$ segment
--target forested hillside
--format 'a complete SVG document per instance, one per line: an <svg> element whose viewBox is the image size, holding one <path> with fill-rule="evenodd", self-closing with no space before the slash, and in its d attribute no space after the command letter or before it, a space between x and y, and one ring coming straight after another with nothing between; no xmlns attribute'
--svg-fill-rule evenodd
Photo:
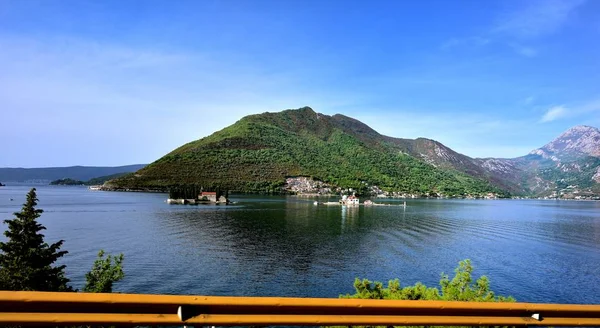
<svg viewBox="0 0 600 328"><path fill-rule="evenodd" d="M209 188L219 187L242 192L280 192L287 176L309 176L337 187L361 190L367 185L376 185L385 190L421 194L433 193L453 196L478 195L490 192L503 193L500 189L492 186L486 181L475 178L451 168L437 167L404 151L396 144L357 120L341 115L328 116L314 112L311 108L306 107L301 109L247 116L230 126L209 136L182 146L132 175L110 181L109 185L116 188L167 188L174 185L193 184Z"/></svg>

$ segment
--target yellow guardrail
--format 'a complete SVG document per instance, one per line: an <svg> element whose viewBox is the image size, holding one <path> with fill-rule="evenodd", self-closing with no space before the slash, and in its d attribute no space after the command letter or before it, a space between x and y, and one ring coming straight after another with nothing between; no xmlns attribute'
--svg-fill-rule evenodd
<svg viewBox="0 0 600 328"><path fill-rule="evenodd" d="M201 326L290 325L326 326L331 325L451 325L478 326L517 326L530 325L553 326L600 326L600 305L547 304L529 303L490 303L468 302L376 300L308 298L191 296L174 295L121 294L31 292L0 291L0 325L94 325L98 324L115 325L193 325Z"/></svg>

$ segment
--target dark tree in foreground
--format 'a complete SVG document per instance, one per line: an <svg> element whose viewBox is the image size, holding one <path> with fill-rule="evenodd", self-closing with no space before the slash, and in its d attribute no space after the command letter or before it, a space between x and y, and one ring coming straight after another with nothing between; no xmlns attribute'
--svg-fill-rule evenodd
<svg viewBox="0 0 600 328"><path fill-rule="evenodd" d="M32 188L27 195L27 199L20 212L14 213L15 218L3 221L8 225L8 230L3 233L8 238L8 242L0 242L0 290L31 291L72 291L64 272L65 265L52 266L58 259L69 252L60 250L64 239L50 245L44 241L44 235L39 233L46 228L36 221L44 210L36 209L37 203L36 189Z"/></svg>

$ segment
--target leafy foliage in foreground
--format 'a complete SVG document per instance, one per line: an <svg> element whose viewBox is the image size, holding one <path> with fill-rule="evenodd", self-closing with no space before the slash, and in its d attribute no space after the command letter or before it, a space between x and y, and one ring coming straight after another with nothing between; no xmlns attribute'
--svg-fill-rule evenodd
<svg viewBox="0 0 600 328"><path fill-rule="evenodd" d="M125 276L122 268L122 264L124 256L123 254L114 257L109 254L105 259L104 256L105 254L103 250L100 250L97 261L95 261L91 271L86 274L86 284L83 290L84 292L101 293L111 293L114 282L120 281Z"/></svg>
<svg viewBox="0 0 600 328"><path fill-rule="evenodd" d="M167 188L178 185L199 185L209 189L219 188L244 192L280 192L286 177L295 176L308 176L341 188L365 189L365 183L378 186L384 190L418 194L439 193L451 196L478 195L490 192L503 193L488 183L452 169L440 169L405 153L395 144L360 122L341 115L328 116L315 113L311 108L247 116L230 126L207 137L187 144L166 155L138 172L109 182L114 188L145 189Z"/></svg>
<svg viewBox="0 0 600 328"><path fill-rule="evenodd" d="M442 273L440 284L440 289L432 287L428 287L419 282L412 286L401 287L399 279L390 280L386 289L381 282L372 282L366 279L361 280L356 278L354 284L355 294L340 295L340 298L359 299L413 300L459 301L486 302L515 302L514 297L496 296L494 292L490 290L489 280L485 275L474 281L472 277L473 267L470 260L459 261L459 265L455 270L455 276L450 280L448 275Z"/></svg>
<svg viewBox="0 0 600 328"><path fill-rule="evenodd" d="M419 282L414 285L401 288L400 283L398 279L388 281L388 287L384 288L382 282L372 282L366 279L361 280L357 278L354 283L356 293L351 295L349 294L339 296L343 298L366 299L414 300L432 300L455 301L498 302L513 302L516 300L512 297L496 296L494 292L490 290L489 284L489 280L486 276L482 276L474 282L472 277L473 267L470 260L459 261L459 265L455 270L455 276L450 280L448 274L442 274L440 282L440 289L432 287L428 287Z"/></svg>

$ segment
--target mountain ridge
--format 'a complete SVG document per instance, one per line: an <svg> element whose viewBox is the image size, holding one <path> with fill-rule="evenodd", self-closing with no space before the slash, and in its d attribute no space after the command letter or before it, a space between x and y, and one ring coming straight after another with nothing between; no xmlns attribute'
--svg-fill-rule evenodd
<svg viewBox="0 0 600 328"><path fill-rule="evenodd" d="M457 195L494 193L502 194L501 190L484 181L453 169L437 168L404 152L396 145L362 122L341 114L331 116L317 113L307 106L300 109L250 115L242 118L232 125L201 139L182 145L133 175L107 183L116 188L167 188L174 185L195 184L210 188L218 187L247 192L281 192L287 177L309 176L335 187L363 190L370 185L401 193Z"/></svg>
<svg viewBox="0 0 600 328"><path fill-rule="evenodd" d="M561 156L576 155L586 155L596 157L600 157L600 147L597 146L600 144L600 130L597 128L585 125L578 125L567 130L552 141L541 147L530 152L529 154L537 155L557 161L558 159L555 155L562 152Z"/></svg>
<svg viewBox="0 0 600 328"><path fill-rule="evenodd" d="M542 195L557 191L571 181L592 190L600 176L600 170L594 160L600 135L597 128L586 126L573 127L541 148L562 158L559 164L550 157L531 152L524 156L513 158L473 158L455 151L440 142L428 138L406 139L382 135L364 123L342 114L328 115L318 113L308 106L303 108L249 115L229 126L208 136L181 146L127 178L113 180L108 183L118 188L135 187L166 187L170 184L195 183L210 186L222 184L234 189L239 186L246 191L274 191L283 186L286 176L309 176L339 187L360 187L361 183L380 186L384 189L425 194L465 195L471 192L482 194L502 190L519 195ZM576 168L581 169L582 175L573 173ZM436 177L439 181L432 181L430 177Z"/></svg>

